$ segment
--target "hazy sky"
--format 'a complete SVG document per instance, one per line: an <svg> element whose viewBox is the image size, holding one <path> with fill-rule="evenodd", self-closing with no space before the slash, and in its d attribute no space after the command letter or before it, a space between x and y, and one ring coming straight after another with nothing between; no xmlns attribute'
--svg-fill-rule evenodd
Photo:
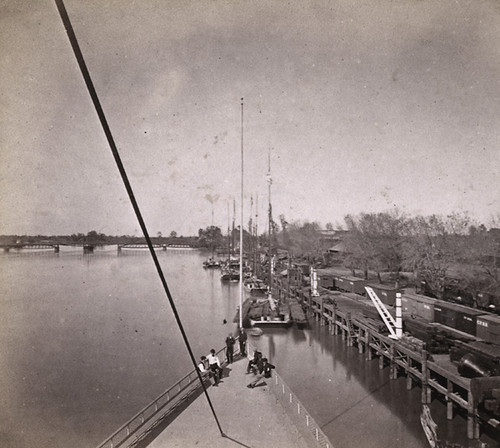
<svg viewBox="0 0 500 448"><path fill-rule="evenodd" d="M386 211L396 207L410 214L468 212L485 224L500 212L500 3L495 0L410 0L393 1L317 0L276 1L168 0L66 0L65 4L150 233L196 234L199 228L210 224L213 204L214 224L226 229L234 198L239 209L240 183L240 98L244 96L245 225L250 213L250 196L258 197L261 229L265 224L267 193L266 177L268 152L271 148L273 215L284 214L287 220L315 220L321 223L342 223L346 213ZM141 234L53 0L0 0L0 234L63 234L95 230L109 234Z"/></svg>

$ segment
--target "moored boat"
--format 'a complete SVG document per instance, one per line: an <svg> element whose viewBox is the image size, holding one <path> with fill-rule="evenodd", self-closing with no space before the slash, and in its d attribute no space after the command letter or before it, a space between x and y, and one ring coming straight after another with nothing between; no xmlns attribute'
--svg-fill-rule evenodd
<svg viewBox="0 0 500 448"><path fill-rule="evenodd" d="M261 280L256 278L251 277L245 279L243 285L245 289L250 296L257 297L262 297L266 295L268 291L267 285Z"/></svg>
<svg viewBox="0 0 500 448"><path fill-rule="evenodd" d="M211 258L210 258L203 262L203 267L206 269L216 269L220 268L220 262Z"/></svg>
<svg viewBox="0 0 500 448"><path fill-rule="evenodd" d="M240 277L240 276L239 272L233 269L225 268L223 268L221 274L221 278L220 276L221 281L235 282L239 281Z"/></svg>

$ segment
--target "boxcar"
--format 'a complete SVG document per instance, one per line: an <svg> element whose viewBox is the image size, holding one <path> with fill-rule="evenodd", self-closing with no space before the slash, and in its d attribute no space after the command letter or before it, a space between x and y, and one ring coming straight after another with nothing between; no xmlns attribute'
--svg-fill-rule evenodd
<svg viewBox="0 0 500 448"><path fill-rule="evenodd" d="M356 277L347 276L343 276L335 275L335 285L336 289L347 292L355 293L361 295L365 295L365 290L364 288L367 284L366 280Z"/></svg>
<svg viewBox="0 0 500 448"><path fill-rule="evenodd" d="M387 305L392 306L395 304L396 298L396 293L401 291L400 290L391 285L377 284L370 283L365 286L371 287L382 302Z"/></svg>
<svg viewBox="0 0 500 448"><path fill-rule="evenodd" d="M478 316L476 320L477 327L476 328L476 336L484 341L492 343L500 346L500 316L495 315L491 314L483 314L485 315Z"/></svg>
<svg viewBox="0 0 500 448"><path fill-rule="evenodd" d="M429 322L434 322L435 319L434 306L437 300L437 299L432 298L424 295L407 292L405 291L402 295L402 311L403 315L407 315L416 317L421 318Z"/></svg>
<svg viewBox="0 0 500 448"><path fill-rule="evenodd" d="M436 322L458 330L475 336L477 327L477 317L485 314L487 312L476 309L456 304L443 301L437 301L434 306L435 318Z"/></svg>
<svg viewBox="0 0 500 448"><path fill-rule="evenodd" d="M318 280L318 284L324 288L331 290L335 289L335 276L333 273L324 271L318 269L317 272Z"/></svg>

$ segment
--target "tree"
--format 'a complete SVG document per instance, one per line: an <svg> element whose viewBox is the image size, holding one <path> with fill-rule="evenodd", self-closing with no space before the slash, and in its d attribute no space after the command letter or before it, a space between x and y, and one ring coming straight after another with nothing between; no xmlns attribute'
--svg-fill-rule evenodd
<svg viewBox="0 0 500 448"><path fill-rule="evenodd" d="M177 236L177 232L173 230L173 231L170 232L170 237L172 238L176 238Z"/></svg>
<svg viewBox="0 0 500 448"><path fill-rule="evenodd" d="M424 281L431 292L438 297L442 297L445 284L451 268L457 265L457 261L463 259L466 242L465 237L470 226L470 219L467 215L454 213L445 217L433 215L427 217L419 216L410 220L408 224L408 236L404 243L404 265L415 272L415 277Z"/></svg>
<svg viewBox="0 0 500 448"><path fill-rule="evenodd" d="M346 266L353 270L357 267L363 269L365 278L368 278L369 270L374 270L381 282L381 271L394 272L398 277L401 267L403 254L402 247L402 241L406 232L406 218L397 211L389 213L385 212L381 213L362 214L358 216L346 215L345 220L348 232L344 242L347 254L345 261Z"/></svg>
<svg viewBox="0 0 500 448"><path fill-rule="evenodd" d="M299 256L305 256L311 258L317 258L323 256L324 249L320 232L320 225L316 222L312 222L306 221L303 223L299 221L287 223L283 216L282 223L282 227L285 223L285 230L281 232L280 239L283 246L287 248L290 253Z"/></svg>
<svg viewBox="0 0 500 448"><path fill-rule="evenodd" d="M207 247L213 251L217 246L221 246L223 242L223 236L220 228L215 226L209 226L204 229L199 229L198 234L198 245L202 247Z"/></svg>

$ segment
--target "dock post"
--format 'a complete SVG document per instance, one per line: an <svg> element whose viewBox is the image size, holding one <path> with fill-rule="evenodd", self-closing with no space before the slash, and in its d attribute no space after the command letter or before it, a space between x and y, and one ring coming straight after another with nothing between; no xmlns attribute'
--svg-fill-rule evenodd
<svg viewBox="0 0 500 448"><path fill-rule="evenodd" d="M324 301L322 297L320 297L320 317L319 315L320 322L320 326L323 326L324 324Z"/></svg>
<svg viewBox="0 0 500 448"><path fill-rule="evenodd" d="M406 388L407 390L411 390L413 387L413 378L411 372L410 374L410 370L412 366L412 359L408 354L407 359L408 370L406 373Z"/></svg>
<svg viewBox="0 0 500 448"><path fill-rule="evenodd" d="M476 422L475 421L475 408L474 399L471 393L468 394L467 418L467 435L468 439L474 439Z"/></svg>
<svg viewBox="0 0 500 448"><path fill-rule="evenodd" d="M422 380L421 378L422 385L422 389L421 400L422 404L430 404L430 396L428 382L428 375L429 375L427 363L428 359L428 355L427 350L423 349L422 352Z"/></svg>
<svg viewBox="0 0 500 448"><path fill-rule="evenodd" d="M59 245L54 245L53 248L54 246L54 251L55 253L59 253L60 249Z"/></svg>
<svg viewBox="0 0 500 448"><path fill-rule="evenodd" d="M453 384L451 380L447 378L447 392L446 396L447 410L447 419L452 421L453 417L453 402L450 397L450 396L453 392Z"/></svg>
<svg viewBox="0 0 500 448"><path fill-rule="evenodd" d="M390 379L394 380L397 379L398 374L397 369L397 365L395 361L395 346L392 342L389 350L390 362Z"/></svg>
<svg viewBox="0 0 500 448"><path fill-rule="evenodd" d="M372 350L370 345L371 341L371 333L369 329L368 328L365 332L365 340L367 356L367 358L370 362L373 358L373 355Z"/></svg>
<svg viewBox="0 0 500 448"><path fill-rule="evenodd" d="M362 330L359 326L358 331L358 335L359 333L358 340L358 352L359 354L363 354L364 352L364 346L362 334Z"/></svg>
<svg viewBox="0 0 500 448"><path fill-rule="evenodd" d="M333 333L334 335L338 335L337 317L336 307L335 309L334 307L333 314Z"/></svg>
<svg viewBox="0 0 500 448"><path fill-rule="evenodd" d="M345 324L346 322L346 329L347 345L348 347L352 347L353 345L353 340L351 332L352 327L351 326L351 315L349 311L346 315Z"/></svg>

